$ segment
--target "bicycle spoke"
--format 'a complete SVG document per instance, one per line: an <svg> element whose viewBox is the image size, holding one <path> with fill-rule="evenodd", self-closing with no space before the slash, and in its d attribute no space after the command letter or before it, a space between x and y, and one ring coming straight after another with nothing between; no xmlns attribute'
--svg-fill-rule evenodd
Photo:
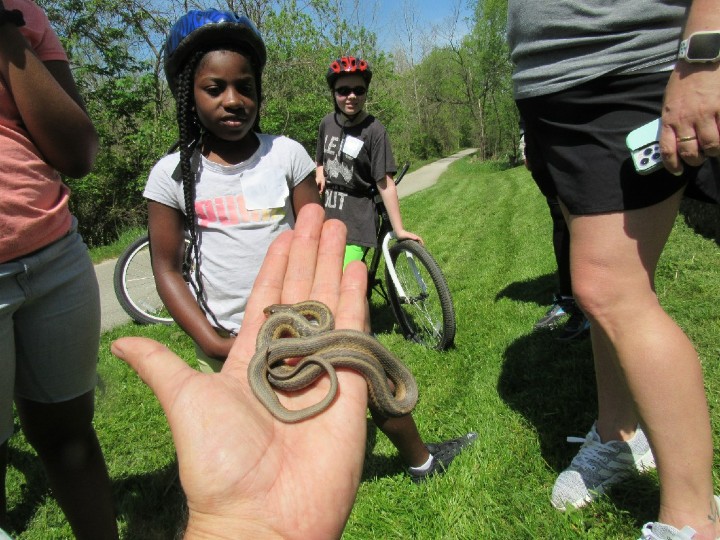
<svg viewBox="0 0 720 540"><path fill-rule="evenodd" d="M402 328L407 336L429 347L443 349L451 344L455 333L454 311L448 287L437 264L423 247L413 242L403 242L394 245L390 250L397 278L397 283L392 282L390 271L385 271L391 305Z"/></svg>
<svg viewBox="0 0 720 540"><path fill-rule="evenodd" d="M114 284L117 299L123 308L134 321L144 324L155 323L170 324L172 320L157 292L151 262L147 234L131 244L118 260L115 271Z"/></svg>

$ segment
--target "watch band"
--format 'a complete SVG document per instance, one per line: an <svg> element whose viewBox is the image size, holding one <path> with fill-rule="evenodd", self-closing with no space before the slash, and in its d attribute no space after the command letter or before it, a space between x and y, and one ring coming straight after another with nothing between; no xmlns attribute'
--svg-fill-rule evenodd
<svg viewBox="0 0 720 540"><path fill-rule="evenodd" d="M2 9L0 12L0 26L7 24L11 24L17 27L25 26L25 22L24 17L21 11L16 9L10 10Z"/></svg>

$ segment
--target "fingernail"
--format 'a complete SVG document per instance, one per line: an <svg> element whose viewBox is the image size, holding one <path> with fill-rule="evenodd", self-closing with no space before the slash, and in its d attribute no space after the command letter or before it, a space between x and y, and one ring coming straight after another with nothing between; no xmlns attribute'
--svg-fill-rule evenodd
<svg viewBox="0 0 720 540"><path fill-rule="evenodd" d="M116 356L120 357L122 356L124 352L123 348L119 345L121 342L121 340L117 340L111 343L111 352Z"/></svg>

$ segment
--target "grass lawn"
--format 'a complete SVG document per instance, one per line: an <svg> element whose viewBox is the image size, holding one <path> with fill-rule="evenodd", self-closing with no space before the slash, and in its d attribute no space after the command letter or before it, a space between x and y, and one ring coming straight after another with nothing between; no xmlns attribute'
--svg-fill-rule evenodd
<svg viewBox="0 0 720 540"><path fill-rule="evenodd" d="M532 333L533 323L545 312L555 286L550 217L544 200L524 168L504 169L497 165L465 159L453 164L436 186L402 200L403 217L409 229L422 235L447 276L453 295L459 324L455 348L442 354L404 341L393 326L389 309L376 300L373 306L374 325L381 341L408 363L419 383L420 399L414 415L424 439L432 442L477 430L479 441L454 462L447 474L420 485L412 484L389 441L369 421L365 468L357 499L343 538L350 540L383 539L637 539L642 523L655 518L658 505L657 478L653 473L633 478L587 509L563 514L550 507L549 496L554 479L575 454L578 446L566 443L567 435L584 436L596 414L594 378L589 341L559 343L550 332ZM111 341L122 335L146 335L165 343L185 358L194 357L191 342L178 327L145 327L129 324L103 335L99 369L103 385L97 395L96 426L111 473L123 539L172 539L183 527L183 496L176 479L176 465L170 434L158 402L132 371L108 352ZM661 302L695 342L704 368L714 430L716 492L720 489L720 248L687 227L680 216L660 265L656 287ZM13 537L40 540L71 538L70 530L48 490L43 473L21 433L11 438L8 501Z"/></svg>

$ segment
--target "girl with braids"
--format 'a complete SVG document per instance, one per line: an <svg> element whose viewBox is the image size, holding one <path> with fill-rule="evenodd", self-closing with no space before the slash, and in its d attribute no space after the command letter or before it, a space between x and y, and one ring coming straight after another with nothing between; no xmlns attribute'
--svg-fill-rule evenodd
<svg viewBox="0 0 720 540"><path fill-rule="evenodd" d="M171 29L165 45L165 70L168 83L176 99L181 150L160 160L151 171L144 194L147 199L152 261L158 292L174 319L195 341L201 371L219 371L229 352L243 317L248 296L270 243L283 231L294 226L294 217L305 204L320 202L314 180L315 164L300 144L285 137L260 134L258 109L261 101L261 77L266 58L265 44L253 23L245 17L212 9L204 11L191 11L179 19ZM185 233L189 235L191 246L186 254L184 248Z"/></svg>

